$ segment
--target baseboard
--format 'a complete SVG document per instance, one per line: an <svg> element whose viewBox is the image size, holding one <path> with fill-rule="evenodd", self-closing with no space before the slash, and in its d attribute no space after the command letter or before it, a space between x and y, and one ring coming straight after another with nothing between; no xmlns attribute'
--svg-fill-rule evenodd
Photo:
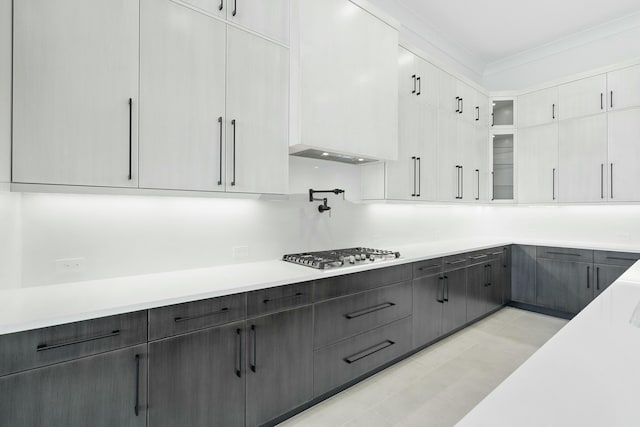
<svg viewBox="0 0 640 427"><path fill-rule="evenodd" d="M564 319L570 320L576 315L569 313L565 312L542 307L530 304L515 301L511 301L506 304L507 306L524 310L533 312Z"/></svg>

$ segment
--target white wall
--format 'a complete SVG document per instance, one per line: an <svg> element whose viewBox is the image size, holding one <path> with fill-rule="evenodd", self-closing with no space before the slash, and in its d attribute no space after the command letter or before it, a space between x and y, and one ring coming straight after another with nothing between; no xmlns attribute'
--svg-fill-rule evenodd
<svg viewBox="0 0 640 427"><path fill-rule="evenodd" d="M10 182L10 165L11 123L11 58L12 22L11 18L12 14L12 0L0 0L0 183L6 182Z"/></svg>
<svg viewBox="0 0 640 427"><path fill-rule="evenodd" d="M558 41L552 44L540 47L489 65L485 71L483 84L490 91L513 90L519 90L574 75L635 59L640 58L640 13L607 24L603 26Z"/></svg>

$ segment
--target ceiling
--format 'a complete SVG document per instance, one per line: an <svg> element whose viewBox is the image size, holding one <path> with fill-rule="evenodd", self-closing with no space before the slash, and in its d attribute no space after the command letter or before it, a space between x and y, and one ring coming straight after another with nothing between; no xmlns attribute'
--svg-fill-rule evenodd
<svg viewBox="0 0 640 427"><path fill-rule="evenodd" d="M444 39L461 47L486 64L502 60L519 53L551 43L560 39L640 11L640 0L537 0L533 1L515 0L396 0L401 6L409 11Z"/></svg>

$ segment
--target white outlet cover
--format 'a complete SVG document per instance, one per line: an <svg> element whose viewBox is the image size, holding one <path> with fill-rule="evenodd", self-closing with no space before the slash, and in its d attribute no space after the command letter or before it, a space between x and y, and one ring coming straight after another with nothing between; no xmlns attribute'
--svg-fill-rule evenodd
<svg viewBox="0 0 640 427"><path fill-rule="evenodd" d="M59 259L55 261L56 267L56 272L61 273L76 273L83 272L85 267L86 262L86 258L68 258L66 259Z"/></svg>

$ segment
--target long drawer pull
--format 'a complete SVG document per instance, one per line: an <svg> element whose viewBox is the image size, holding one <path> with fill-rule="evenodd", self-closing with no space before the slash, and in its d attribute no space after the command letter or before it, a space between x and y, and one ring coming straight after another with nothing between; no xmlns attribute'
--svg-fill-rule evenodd
<svg viewBox="0 0 640 427"><path fill-rule="evenodd" d="M433 264L431 265L420 267L417 269L420 271L422 271L426 269L438 268L442 266L439 264Z"/></svg>
<svg viewBox="0 0 640 427"><path fill-rule="evenodd" d="M487 256L486 254L482 254L484 255L472 256L471 255L470 259L475 260L486 258Z"/></svg>
<svg viewBox="0 0 640 427"><path fill-rule="evenodd" d="M184 317L175 317L173 321L177 323L187 321L198 319L212 316L224 313L228 311L229 310L228 306L223 308L217 311L192 316Z"/></svg>
<svg viewBox="0 0 640 427"><path fill-rule="evenodd" d="M568 253L556 252L548 251L550 252L546 252L547 254L558 255L565 255L570 256L581 257L581 255L579 254Z"/></svg>
<svg viewBox="0 0 640 427"><path fill-rule="evenodd" d="M368 308L364 309L351 313L345 314L344 317L350 320L359 317L388 308L395 306L396 304L391 302L387 302Z"/></svg>
<svg viewBox="0 0 640 427"><path fill-rule="evenodd" d="M381 343L375 345L362 351L351 356L347 357L343 359L347 364L351 364L374 354L391 346L396 343L390 340L386 340Z"/></svg>
<svg viewBox="0 0 640 427"><path fill-rule="evenodd" d="M272 299L264 299L263 302L265 304L272 302L274 302L289 299L296 298L303 295L303 293L302 292L298 292L293 295L290 295Z"/></svg>
<svg viewBox="0 0 640 427"><path fill-rule="evenodd" d="M242 330L238 328L237 330L236 328L237 350L237 365L235 368L235 373L238 378L242 378L242 363L243 359L242 356L243 352L242 343Z"/></svg>
<svg viewBox="0 0 640 427"><path fill-rule="evenodd" d="M450 265L453 265L462 263L468 261L465 259L460 259L462 260L452 261L447 261L446 263Z"/></svg>
<svg viewBox="0 0 640 427"><path fill-rule="evenodd" d="M611 260L626 261L635 262L639 259L628 258L620 257L606 257L607 259Z"/></svg>
<svg viewBox="0 0 640 427"><path fill-rule="evenodd" d="M504 251L500 250L502 251L494 252L492 252L491 255L502 255Z"/></svg>
<svg viewBox="0 0 640 427"><path fill-rule="evenodd" d="M140 354L135 354L136 376L135 399L134 411L135 417L139 416L139 412L140 382Z"/></svg>
<svg viewBox="0 0 640 427"><path fill-rule="evenodd" d="M50 350L72 345L79 344L92 341L110 338L120 335L120 330L115 330L110 333L92 337L85 338L67 342L56 344L41 344L37 346L36 351L43 351Z"/></svg>

